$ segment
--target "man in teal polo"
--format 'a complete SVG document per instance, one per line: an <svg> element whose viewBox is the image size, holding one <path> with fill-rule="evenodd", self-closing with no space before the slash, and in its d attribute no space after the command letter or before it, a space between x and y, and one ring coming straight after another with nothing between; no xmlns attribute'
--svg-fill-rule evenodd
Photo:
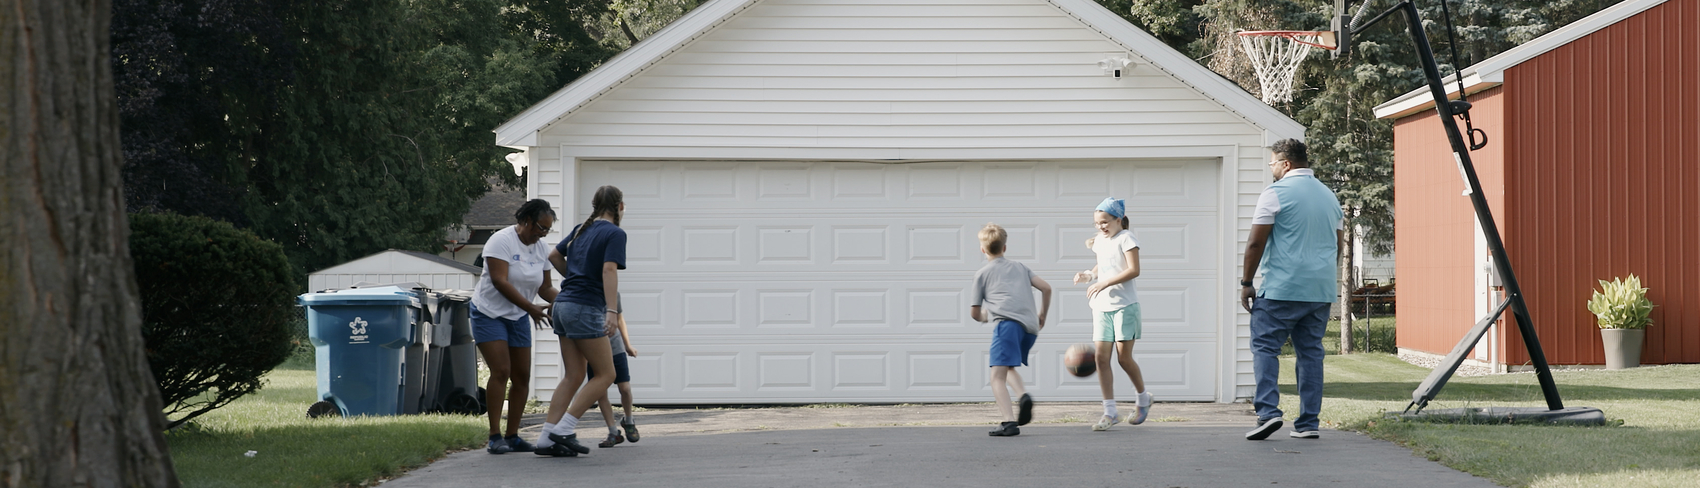
<svg viewBox="0 0 1700 488"><path fill-rule="evenodd" d="M1337 299L1337 265L1341 240L1343 212L1334 193L1318 180L1310 167L1305 144L1293 139L1284 139L1271 146L1273 157L1269 165L1275 181L1260 195L1245 256L1241 287L1241 303L1251 314L1251 347L1254 357L1255 394L1253 402L1258 418L1256 428L1245 435L1248 440L1264 440L1283 425L1278 387L1279 364L1278 355L1290 336L1296 353L1296 373L1301 403L1289 437L1312 439L1319 438L1319 419L1323 387L1323 349L1321 343L1331 306ZM1264 275L1261 291L1254 287L1252 280L1261 267Z"/></svg>

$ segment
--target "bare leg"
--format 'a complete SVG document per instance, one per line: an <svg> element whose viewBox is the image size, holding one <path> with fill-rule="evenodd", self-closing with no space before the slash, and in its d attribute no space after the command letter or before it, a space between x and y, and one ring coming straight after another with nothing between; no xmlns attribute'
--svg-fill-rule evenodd
<svg viewBox="0 0 1700 488"><path fill-rule="evenodd" d="M1016 420L1012 405L1010 393L1006 387L1007 375L1012 368L1005 366L992 366L990 383L997 406L1005 422L1011 422Z"/></svg>
<svg viewBox="0 0 1700 488"><path fill-rule="evenodd" d="M1135 387L1136 391L1141 393L1146 391L1145 385L1141 371L1138 365L1134 360L1132 354L1135 341L1131 340L1117 342L1115 345L1117 355L1117 359L1121 367L1128 376ZM1108 372L1107 366L1103 371Z"/></svg>
<svg viewBox="0 0 1700 488"><path fill-rule="evenodd" d="M507 428L503 434L507 437L516 437L520 429L529 392L529 384L532 362L531 347L510 347L508 350L511 367L509 380L512 386L509 390L507 396L508 405Z"/></svg>
<svg viewBox="0 0 1700 488"><path fill-rule="evenodd" d="M629 382L624 382L616 385L622 398L622 406L625 417L630 417L633 412L633 403L632 390Z"/></svg>
<svg viewBox="0 0 1700 488"><path fill-rule="evenodd" d="M511 348L507 347L507 341L488 341L476 344L491 374L486 384L486 396L485 401L488 406L487 413L489 425L489 435L501 434L502 402L507 395L505 393L512 371L509 352Z"/></svg>
<svg viewBox="0 0 1700 488"><path fill-rule="evenodd" d="M1113 374L1111 368L1111 357L1115 343L1103 341L1096 341L1095 361L1098 373L1098 378L1104 400L1114 400Z"/></svg>
<svg viewBox="0 0 1700 488"><path fill-rule="evenodd" d="M610 403L610 398L605 387L603 393L598 402L599 410L604 419L606 425L612 432L616 427L616 421L613 414L613 409Z"/></svg>
<svg viewBox="0 0 1700 488"><path fill-rule="evenodd" d="M610 343L605 337L587 339L571 339L586 362L596 370L609 372L609 374L602 374L588 380L573 396L566 413L580 419L591 405L606 395L607 390L613 383L615 370L613 363ZM582 378L585 374L581 371L576 377Z"/></svg>
<svg viewBox="0 0 1700 488"><path fill-rule="evenodd" d="M1027 393L1024 387L1023 380L1018 371L1015 367L1007 367L1007 384L1011 391L1009 395L1013 398L1018 398Z"/></svg>
<svg viewBox="0 0 1700 488"><path fill-rule="evenodd" d="M586 363L583 355L580 351L576 340L567 339L562 337L559 342L565 372L557 387L551 397L551 401L546 418L546 422L551 424L558 423L562 417L569 410L569 405L584 381L586 374Z"/></svg>

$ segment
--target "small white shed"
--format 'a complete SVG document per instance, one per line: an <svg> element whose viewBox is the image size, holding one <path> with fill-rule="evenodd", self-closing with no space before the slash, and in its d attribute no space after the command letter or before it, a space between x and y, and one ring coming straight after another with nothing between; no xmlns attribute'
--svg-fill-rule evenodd
<svg viewBox="0 0 1700 488"><path fill-rule="evenodd" d="M554 202L563 218L549 242L588 216L593 190L608 183L625 191L629 264L620 281L637 356L631 360L635 394L641 403L925 402L987 401L989 326L967 318L971 276L983 263L975 233L989 221L1010 231L1010 257L1025 263L1061 291L1024 376L1041 400L1098 399L1097 380L1073 378L1059 366L1067 345L1091 340L1084 286L1069 284L1072 273L1091 267L1091 209L1106 196L1126 197L1145 270L1138 282L1146 327L1136 350L1150 389L1162 400L1232 401L1252 396L1248 317L1235 302L1239 265L1257 196L1269 182L1266 147L1279 138L1303 138L1303 128L1250 94L1089 0L713 0L497 128L497 144L522 149L531 173L527 195ZM557 343L545 333L537 342L534 393L547 399L561 374ZM1132 390L1119 371L1120 392Z"/></svg>
<svg viewBox="0 0 1700 488"><path fill-rule="evenodd" d="M473 290L482 272L480 268L428 253L391 249L334 266L309 274L308 291L319 291L336 288L345 288L359 282L384 283L417 282L438 290L454 289Z"/></svg>

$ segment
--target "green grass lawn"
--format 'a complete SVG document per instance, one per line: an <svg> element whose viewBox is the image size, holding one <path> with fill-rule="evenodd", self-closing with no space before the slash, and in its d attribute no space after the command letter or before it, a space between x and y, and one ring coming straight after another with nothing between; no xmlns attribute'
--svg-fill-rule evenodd
<svg viewBox="0 0 1700 488"><path fill-rule="evenodd" d="M484 416L440 415L307 419L304 412L316 399L315 377L310 364L295 362L268 374L265 388L199 418L189 426L166 434L178 475L185 486L343 486L368 484L444 456L448 451L481 446L488 428ZM244 456L247 451L257 451L254 457Z"/></svg>
<svg viewBox="0 0 1700 488"><path fill-rule="evenodd" d="M1554 377L1566 406L1599 407L1609 419L1624 421L1621 426L1587 427L1434 424L1385 420L1382 413L1405 409L1413 391L1429 371L1385 354L1328 356L1325 365L1325 397L1321 418L1327 426L1364 432L1376 438L1397 442L1434 461L1510 486L1559 487L1605 486L1700 487L1700 370L1700 365L1654 366L1615 371L1593 370L1554 371ZM1428 409L1497 406L1546 406L1534 376L1528 373L1452 378ZM1291 358L1282 358L1282 404L1290 419L1297 413L1298 400Z"/></svg>

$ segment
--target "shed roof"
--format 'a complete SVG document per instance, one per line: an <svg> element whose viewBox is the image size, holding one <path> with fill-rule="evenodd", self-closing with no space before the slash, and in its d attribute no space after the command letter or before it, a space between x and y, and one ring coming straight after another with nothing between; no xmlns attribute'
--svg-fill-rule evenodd
<svg viewBox="0 0 1700 488"><path fill-rule="evenodd" d="M539 146L539 133L738 15L762 0L712 0L698 8L501 125L495 130L497 145L523 147ZM1264 131L1266 144L1282 138L1304 138L1304 127L1228 80L1201 65L1091 0L1045 0L1082 23L1082 27L1094 30L1223 107Z"/></svg>
<svg viewBox="0 0 1700 488"><path fill-rule="evenodd" d="M314 272L309 275L395 273L448 273L461 272L477 275L482 273L482 269L450 259L427 253L404 250L390 249L385 251L373 254Z"/></svg>
<svg viewBox="0 0 1700 488"><path fill-rule="evenodd" d="M1657 6L1668 0L1626 0L1462 70L1466 94L1474 94L1503 84L1506 70ZM1431 108L1433 103L1429 88L1425 86L1377 106L1373 111L1378 118L1403 118ZM1445 78L1448 95L1457 94L1456 74Z"/></svg>

